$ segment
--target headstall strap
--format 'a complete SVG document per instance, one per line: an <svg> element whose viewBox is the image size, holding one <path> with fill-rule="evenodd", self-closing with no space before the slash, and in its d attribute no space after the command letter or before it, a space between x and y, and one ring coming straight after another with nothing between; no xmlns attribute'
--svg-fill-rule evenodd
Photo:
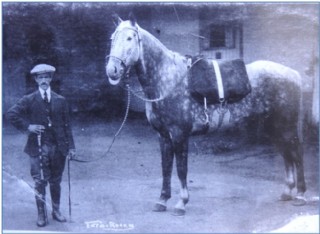
<svg viewBox="0 0 320 234"><path fill-rule="evenodd" d="M137 33L138 41L138 53L140 57L140 43L141 41L138 29L134 29L129 27L125 27L121 30L119 30L115 32L115 35L116 35L121 31L126 29L128 30L132 30ZM120 61L124 66L125 67L127 67L126 61L128 56L129 56L129 55L125 58L123 59L116 56L110 55L109 55L105 57L107 58L105 59L110 58L114 58ZM115 40L115 36L114 37L113 35L112 40L113 41L111 47L113 47L114 41Z"/></svg>

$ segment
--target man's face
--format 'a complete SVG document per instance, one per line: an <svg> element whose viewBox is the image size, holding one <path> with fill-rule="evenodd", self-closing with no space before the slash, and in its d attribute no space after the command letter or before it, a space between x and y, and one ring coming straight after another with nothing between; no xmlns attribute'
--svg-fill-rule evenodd
<svg viewBox="0 0 320 234"><path fill-rule="evenodd" d="M42 88L43 90L47 90L49 88L51 80L52 80L52 77L50 73L44 73L36 75L35 80L41 89Z"/></svg>

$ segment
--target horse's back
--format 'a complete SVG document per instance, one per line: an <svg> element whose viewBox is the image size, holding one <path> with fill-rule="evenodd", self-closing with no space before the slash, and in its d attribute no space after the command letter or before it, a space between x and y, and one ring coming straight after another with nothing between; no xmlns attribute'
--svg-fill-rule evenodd
<svg viewBox="0 0 320 234"><path fill-rule="evenodd" d="M300 87L301 85L301 78L299 73L291 68L281 64L270 61L264 60L258 60L246 65L247 73L252 86L257 87L261 81L263 79L267 78L279 80L285 80L291 83L293 83Z"/></svg>

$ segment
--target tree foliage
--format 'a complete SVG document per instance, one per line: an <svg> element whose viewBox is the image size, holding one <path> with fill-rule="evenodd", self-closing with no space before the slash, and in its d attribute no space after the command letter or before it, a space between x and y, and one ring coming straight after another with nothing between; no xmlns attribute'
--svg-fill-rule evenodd
<svg viewBox="0 0 320 234"><path fill-rule="evenodd" d="M31 92L36 87L35 83L28 73L34 65L41 63L49 63L57 68L56 76L53 83L53 87L56 91L61 93L69 99L72 105L73 110L78 111L85 111L98 109L111 105L107 103L108 98L100 98L107 96L114 95L118 88L108 87L106 80L104 66L106 54L109 48L109 34L114 28L110 17L112 9L111 5L94 4L68 3L50 3L3 3L3 67L5 84L9 86L5 88L8 89L18 90L13 87L20 87L20 90L25 88L25 93ZM79 104L85 102L87 97L95 101L88 106ZM12 96L21 96L21 93L13 91L9 94ZM119 99L116 103L118 106L122 99L121 95L116 95ZM7 103L9 106L13 103Z"/></svg>

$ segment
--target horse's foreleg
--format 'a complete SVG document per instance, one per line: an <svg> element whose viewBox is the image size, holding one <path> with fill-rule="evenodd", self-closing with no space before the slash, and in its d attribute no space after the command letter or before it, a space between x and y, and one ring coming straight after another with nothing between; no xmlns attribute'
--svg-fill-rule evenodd
<svg viewBox="0 0 320 234"><path fill-rule="evenodd" d="M175 153L176 159L177 172L180 182L180 198L174 209L173 215L177 215L180 216L185 214L185 205L188 203L189 199L189 194L187 186L187 181L188 161L188 140L184 140L184 141L177 143L174 144Z"/></svg>
<svg viewBox="0 0 320 234"><path fill-rule="evenodd" d="M155 204L153 211L160 212L164 211L166 210L166 206L167 200L171 198L171 179L173 164L173 157L174 155L172 143L171 139L169 138L161 137L160 135L160 145L162 160L162 172L163 180L161 193L159 201Z"/></svg>

